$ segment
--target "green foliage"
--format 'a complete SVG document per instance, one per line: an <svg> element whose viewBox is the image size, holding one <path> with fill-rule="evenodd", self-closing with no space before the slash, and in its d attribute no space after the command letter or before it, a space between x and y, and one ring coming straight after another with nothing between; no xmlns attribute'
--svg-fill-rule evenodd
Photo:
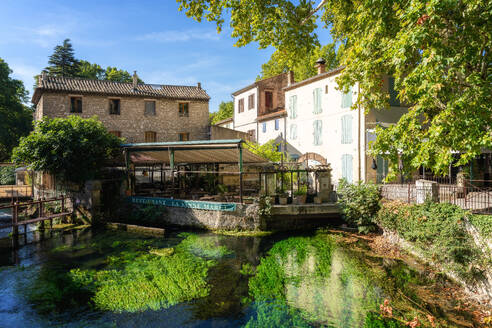
<svg viewBox="0 0 492 328"><path fill-rule="evenodd" d="M394 319L382 317L380 314L377 314L373 312L368 312L366 318L364 325L364 328L403 328L407 326L405 325L404 325L400 322Z"/></svg>
<svg viewBox="0 0 492 328"><path fill-rule="evenodd" d="M15 167L11 166L6 166L4 167L0 167L0 185L14 185L15 183Z"/></svg>
<svg viewBox="0 0 492 328"><path fill-rule="evenodd" d="M75 57L73 48L70 39L65 39L62 45L58 45L54 48L54 52L49 58L49 66L44 69L51 75L57 76L74 77L78 76L79 68L79 61Z"/></svg>
<svg viewBox="0 0 492 328"><path fill-rule="evenodd" d="M400 237L411 243L421 251L424 256L441 266L456 273L466 280L476 277L483 269L491 265L474 244L473 238L467 231L465 227L465 220L466 212L456 205L445 203L434 203L430 202L420 205L408 205L397 202L385 203L379 213L377 219L378 224L385 229L397 232Z"/></svg>
<svg viewBox="0 0 492 328"><path fill-rule="evenodd" d="M34 131L28 136L21 138L19 146L14 149L12 157L15 163L27 163L32 170L48 172L59 177L62 181L80 184L84 184L86 180L93 178L106 162L118 153L119 149L120 139L107 132L102 123L95 118L85 119L78 116L70 116L66 118L45 119L37 124Z"/></svg>
<svg viewBox="0 0 492 328"><path fill-rule="evenodd" d="M258 207L259 207L258 211L258 215L263 218L267 218L271 217L272 209L271 197L267 195L260 195L259 199L258 200Z"/></svg>
<svg viewBox="0 0 492 328"><path fill-rule="evenodd" d="M85 60L79 60L75 58L75 53L69 38L65 39L62 45L57 45L54 50L54 52L49 58L49 66L44 69L48 74L56 76L77 77L88 79L101 80L107 80L117 82L124 82L129 83L133 81L132 75L128 71L109 66L105 69L95 63L91 63ZM143 83L143 81L138 77L138 83ZM39 76L35 76L36 81Z"/></svg>
<svg viewBox="0 0 492 328"><path fill-rule="evenodd" d="M211 124L215 124L218 122L228 118L233 118L234 106L232 101L225 102L223 101L219 104L219 108L218 111L214 113L210 113L211 120Z"/></svg>
<svg viewBox="0 0 492 328"><path fill-rule="evenodd" d="M377 129L377 138L372 151L389 159L393 172L398 172L398 153L403 152L402 161L406 172L423 165L437 173L446 173L455 156L459 156L458 165L464 165L492 145L490 105L492 101L492 67L491 62L492 34L492 2L479 0L462 1L448 0L347 1L331 0L322 1L322 6L315 8L319 2L309 1L267 0L245 1L178 0L180 7L188 16L200 21L204 19L215 22L219 33L226 19L230 17L231 36L237 39L235 46L242 46L256 41L261 49L271 46L278 52L277 60L286 63L280 66L294 67L297 61L319 44L315 31L318 17L329 28L335 43L340 43L345 47L339 63L346 67L338 80L341 90L346 91L357 82L361 88L353 108L359 105L367 109L383 109L389 107L389 92L383 85L383 78L388 75L395 76L395 86L400 102L411 105L408 113L401 118L397 124L386 129Z"/></svg>
<svg viewBox="0 0 492 328"><path fill-rule="evenodd" d="M22 81L14 79L10 76L12 71L4 60L0 58L0 161L6 161L10 158L12 150L19 143L19 138L28 134L32 129L32 119L33 115L31 109L24 105L27 101L27 92L24 87Z"/></svg>
<svg viewBox="0 0 492 328"><path fill-rule="evenodd" d="M485 238L492 239L492 215L468 215L468 218L472 225L480 232L481 236Z"/></svg>
<svg viewBox="0 0 492 328"><path fill-rule="evenodd" d="M295 59L294 66L288 66L287 62L282 60L283 56L282 52L278 50L274 52L268 62L262 65L262 69L261 74L256 78L259 80L275 76L282 73L292 70L296 81L302 81L317 74L317 70L315 66L316 61L320 58L326 59L326 70L334 69L339 66L339 54L336 53L335 44L331 43L322 47L318 46L313 49L308 53L301 56Z"/></svg>
<svg viewBox="0 0 492 328"><path fill-rule="evenodd" d="M245 145L246 149L259 156L269 161L274 162L280 162L282 157L282 152L277 151L277 145L274 140L270 140L262 145L252 142L246 141Z"/></svg>
<svg viewBox="0 0 492 328"><path fill-rule="evenodd" d="M376 230L375 219L380 208L380 203L381 197L377 185L371 184L365 184L360 182L356 184L351 184L342 179L339 183L337 190L338 199L337 202L341 208L344 218L349 224L357 226L359 232L365 233Z"/></svg>

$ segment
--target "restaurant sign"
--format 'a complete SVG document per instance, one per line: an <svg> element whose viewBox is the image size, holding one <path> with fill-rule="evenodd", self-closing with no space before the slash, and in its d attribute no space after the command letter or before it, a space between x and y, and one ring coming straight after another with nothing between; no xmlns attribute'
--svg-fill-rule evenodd
<svg viewBox="0 0 492 328"><path fill-rule="evenodd" d="M167 198L151 197L142 197L134 196L129 198L131 202L137 204L144 204L164 206L171 207L176 207L198 209L204 210L223 211L236 211L236 203L230 203L212 202L204 201L184 200Z"/></svg>

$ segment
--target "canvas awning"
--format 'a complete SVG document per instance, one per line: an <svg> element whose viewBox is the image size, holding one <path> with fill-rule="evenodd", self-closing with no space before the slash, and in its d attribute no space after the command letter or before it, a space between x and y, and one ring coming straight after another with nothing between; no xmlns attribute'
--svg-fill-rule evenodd
<svg viewBox="0 0 492 328"><path fill-rule="evenodd" d="M149 164L154 163L171 164L171 158L174 157L174 164L182 164L186 163L193 164L200 164L219 163L224 164L240 162L240 153L239 149L242 148L242 163L264 163L268 161L243 147L244 140L240 139L229 139L227 140L207 140L191 141L171 142L137 143L123 144L122 147L128 155L130 161L135 164Z"/></svg>

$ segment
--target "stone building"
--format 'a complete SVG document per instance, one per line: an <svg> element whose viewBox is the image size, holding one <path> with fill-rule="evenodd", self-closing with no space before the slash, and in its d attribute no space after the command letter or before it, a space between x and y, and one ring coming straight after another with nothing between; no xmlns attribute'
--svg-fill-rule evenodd
<svg viewBox="0 0 492 328"><path fill-rule="evenodd" d="M54 118L72 115L78 115L87 118L95 116L103 123L107 130L119 137L125 138L127 142L148 142L171 141L202 140L209 139L209 95L201 87L200 83L196 86L186 86L143 84L137 83L137 74L133 75L133 83L125 83L109 81L50 76L42 73L39 80L31 101L36 106L35 115L35 120L40 120L44 117Z"/></svg>

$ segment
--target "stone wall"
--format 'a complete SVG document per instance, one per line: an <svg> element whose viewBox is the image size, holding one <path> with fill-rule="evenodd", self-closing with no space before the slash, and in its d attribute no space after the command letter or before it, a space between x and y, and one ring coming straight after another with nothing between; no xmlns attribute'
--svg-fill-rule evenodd
<svg viewBox="0 0 492 328"><path fill-rule="evenodd" d="M285 108L285 99L284 94L283 87L287 86L287 73L284 73L271 78L262 80L257 82L258 88L258 111L257 116L261 116L264 115L281 110ZM273 91L273 106L271 109L267 109L265 105L265 91Z"/></svg>
<svg viewBox="0 0 492 328"><path fill-rule="evenodd" d="M252 139L248 133L218 126L214 125L211 126L210 139L212 140L233 139L237 139L250 140Z"/></svg>
<svg viewBox="0 0 492 328"><path fill-rule="evenodd" d="M208 123L209 114L208 101L194 101L136 97L113 97L93 95L82 95L82 113L70 113L70 96L81 96L64 93L51 93L45 92L38 104L35 116L38 119L44 116L52 118L57 117L66 117L70 115L78 115L85 118L96 116L109 131L120 131L123 138L128 142L145 142L145 131L156 131L157 141L179 141L179 133L189 133L190 140L207 140L209 136ZM120 99L120 115L109 115L109 99ZM151 100L156 102L156 115L144 116L145 100ZM189 117L180 117L178 106L180 102L189 102Z"/></svg>
<svg viewBox="0 0 492 328"><path fill-rule="evenodd" d="M163 219L166 224L173 225L201 228L212 230L245 230L249 231L256 230L264 230L264 222L260 218L258 214L258 204L242 205L238 204L235 211L217 211L196 209L175 207L167 207Z"/></svg>

